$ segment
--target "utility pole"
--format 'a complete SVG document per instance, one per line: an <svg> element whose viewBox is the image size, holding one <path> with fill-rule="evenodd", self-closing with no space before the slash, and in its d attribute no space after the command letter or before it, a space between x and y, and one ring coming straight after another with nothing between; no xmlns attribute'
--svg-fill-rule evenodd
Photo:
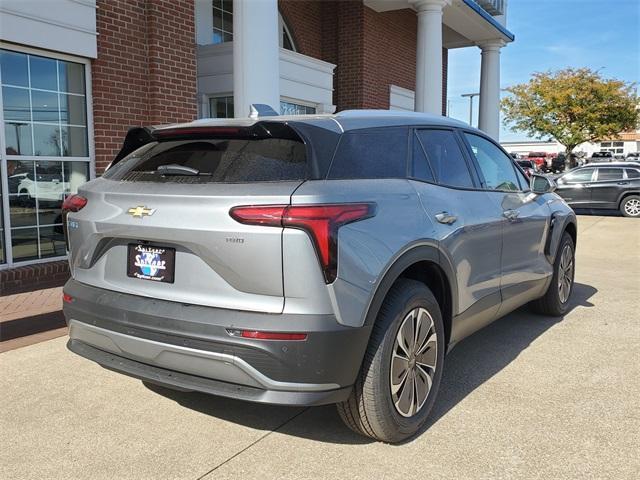
<svg viewBox="0 0 640 480"><path fill-rule="evenodd" d="M465 94L462 94L461 97L468 97L470 101L469 120L469 121L470 126L473 126L473 98L480 95L479 93L469 93Z"/></svg>

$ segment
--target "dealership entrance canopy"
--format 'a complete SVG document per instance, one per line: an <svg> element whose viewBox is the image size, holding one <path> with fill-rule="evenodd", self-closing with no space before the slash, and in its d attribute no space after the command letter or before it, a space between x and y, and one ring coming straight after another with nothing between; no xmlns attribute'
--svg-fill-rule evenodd
<svg viewBox="0 0 640 480"><path fill-rule="evenodd" d="M242 0L57 0L56 8L42 9L39 2L3 0L0 10L0 80L2 87L0 142L0 279L5 290L30 276L39 280L64 277L66 269L60 207L63 197L76 191L83 182L101 174L119 149L126 132L132 126L190 121L196 118L247 116L250 104L262 103L288 114L328 113L353 108L400 109L445 114L448 50L473 46L481 56L479 127L497 139L499 128L500 49L515 37L506 29L507 0L346 0L342 1Z"/></svg>

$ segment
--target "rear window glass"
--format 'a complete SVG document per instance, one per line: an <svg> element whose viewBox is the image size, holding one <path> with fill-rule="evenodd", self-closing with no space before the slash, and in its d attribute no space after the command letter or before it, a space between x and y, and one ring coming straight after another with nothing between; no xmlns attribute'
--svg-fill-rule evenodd
<svg viewBox="0 0 640 480"><path fill-rule="evenodd" d="M113 180L163 182L196 183L233 183L301 180L306 178L307 172L306 151L303 143L293 140L268 138L270 139L226 139L182 140L155 142L139 148L108 170L104 176Z"/></svg>
<svg viewBox="0 0 640 480"><path fill-rule="evenodd" d="M617 180L621 180L623 177L623 170L618 168L599 168L598 171L598 176L597 181Z"/></svg>
<svg viewBox="0 0 640 480"><path fill-rule="evenodd" d="M627 169L626 172L628 178L631 179L640 178L640 171L638 170L631 169Z"/></svg>
<svg viewBox="0 0 640 480"><path fill-rule="evenodd" d="M407 170L407 155L408 129L392 127L350 131L343 134L341 138L329 172L329 179L378 178L406 178Z"/></svg>

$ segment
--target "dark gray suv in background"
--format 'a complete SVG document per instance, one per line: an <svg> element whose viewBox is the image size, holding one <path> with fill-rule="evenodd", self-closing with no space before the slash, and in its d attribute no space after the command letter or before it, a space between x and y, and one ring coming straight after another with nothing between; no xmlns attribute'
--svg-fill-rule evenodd
<svg viewBox="0 0 640 480"><path fill-rule="evenodd" d="M457 121L421 114L350 110L341 114L202 121L165 127L132 129L122 150L105 175L84 185L64 206L73 278L64 287L64 310L70 332L69 349L108 368L157 384L258 402L291 405L337 404L341 418L356 432L387 442L401 441L419 430L433 406L445 363L445 353L471 333L527 303L543 314L558 316L566 312L573 285L577 221L572 210L553 192L553 182L535 175L531 183L505 151L483 133Z"/></svg>

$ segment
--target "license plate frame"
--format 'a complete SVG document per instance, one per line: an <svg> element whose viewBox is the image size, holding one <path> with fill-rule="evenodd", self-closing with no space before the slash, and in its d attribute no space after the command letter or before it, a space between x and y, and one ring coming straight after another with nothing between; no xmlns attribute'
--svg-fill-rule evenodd
<svg viewBox="0 0 640 480"><path fill-rule="evenodd" d="M127 277L162 283L174 283L175 277L175 248L161 246L142 243L129 243L127 246Z"/></svg>

